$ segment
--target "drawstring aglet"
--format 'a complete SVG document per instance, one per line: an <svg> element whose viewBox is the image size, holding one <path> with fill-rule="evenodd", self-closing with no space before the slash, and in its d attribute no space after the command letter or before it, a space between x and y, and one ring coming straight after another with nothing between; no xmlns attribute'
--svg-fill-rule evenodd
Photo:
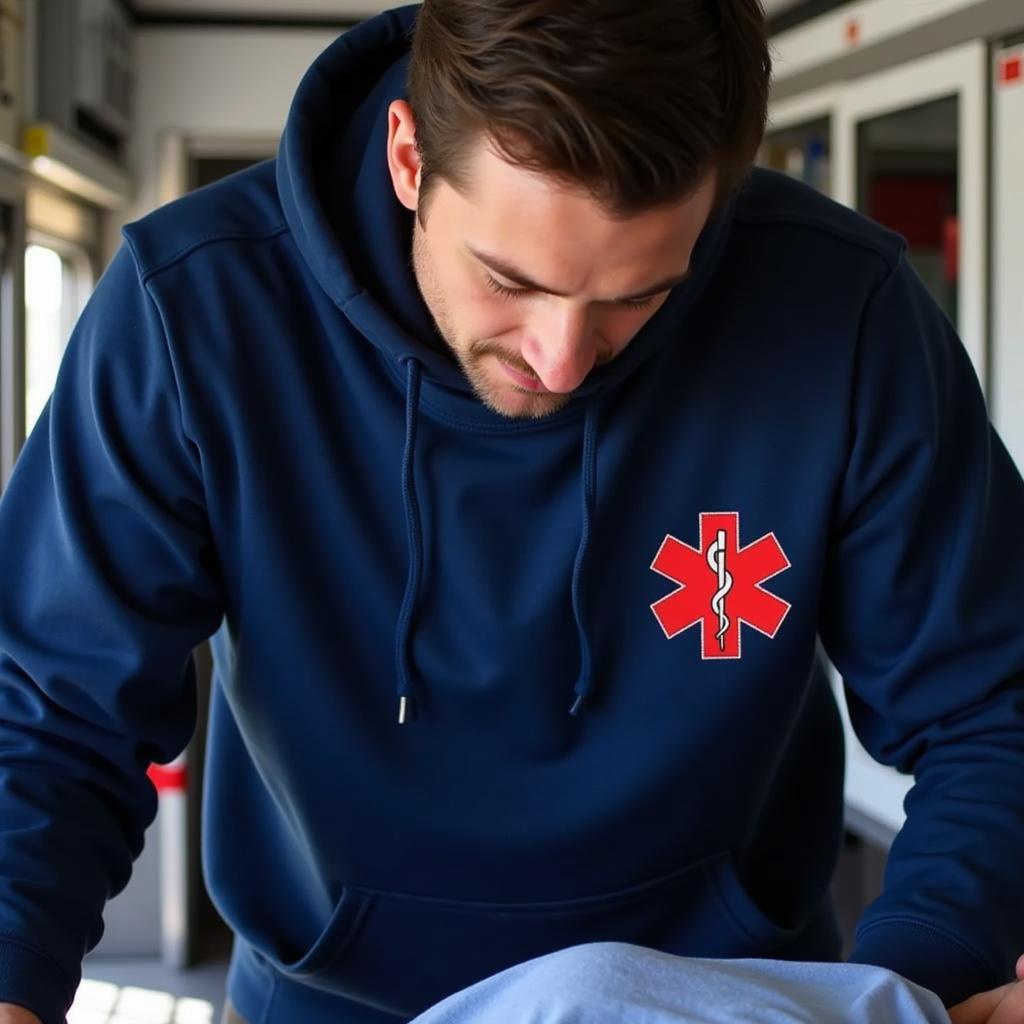
<svg viewBox="0 0 1024 1024"><path fill-rule="evenodd" d="M415 703L413 697L400 696L399 716L398 719L399 724L406 724L411 721L415 720Z"/></svg>
<svg viewBox="0 0 1024 1024"><path fill-rule="evenodd" d="M570 709L569 713L573 716L578 716L585 699L585 695L581 693L577 695L575 700Z"/></svg>

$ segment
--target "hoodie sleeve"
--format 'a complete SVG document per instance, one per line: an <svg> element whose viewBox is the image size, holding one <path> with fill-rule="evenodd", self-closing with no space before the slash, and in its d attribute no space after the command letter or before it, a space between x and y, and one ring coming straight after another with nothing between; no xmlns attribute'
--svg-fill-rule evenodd
<svg viewBox="0 0 1024 1024"><path fill-rule="evenodd" d="M906 801L907 821L890 849L883 892L860 920L852 961L884 966L938 993L948 1005L1013 979L1014 961L1024 950L1024 578L1024 483L989 421L974 369L955 331L902 255L864 310L854 377L850 453L836 505L821 624L822 640L844 680L852 724L873 757L916 777Z"/></svg>
<svg viewBox="0 0 1024 1024"><path fill-rule="evenodd" d="M145 773L152 762L167 762L184 748L196 724L196 692L190 651L216 629L224 611L203 497L198 450L184 432L175 377L160 320L128 248L123 246L100 280L70 339L52 398L23 449L0 504L0 1000L26 1006L49 1024L62 1023L80 978L82 958L102 935L103 903L125 886L157 807L155 792Z"/></svg>

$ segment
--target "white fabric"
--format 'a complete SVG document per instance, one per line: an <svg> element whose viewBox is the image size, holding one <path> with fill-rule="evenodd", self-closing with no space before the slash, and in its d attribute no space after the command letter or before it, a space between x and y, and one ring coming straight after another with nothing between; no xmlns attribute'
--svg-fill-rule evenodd
<svg viewBox="0 0 1024 1024"><path fill-rule="evenodd" d="M869 1024L949 1024L949 1017L936 995L883 968L854 964L684 958L624 943L594 943L569 948L515 966L454 994L415 1018L413 1024Z"/></svg>

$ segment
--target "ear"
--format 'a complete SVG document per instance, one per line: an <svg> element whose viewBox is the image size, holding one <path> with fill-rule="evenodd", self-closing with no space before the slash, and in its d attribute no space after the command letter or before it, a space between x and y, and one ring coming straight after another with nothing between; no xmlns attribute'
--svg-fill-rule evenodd
<svg viewBox="0 0 1024 1024"><path fill-rule="evenodd" d="M421 163L415 144L415 123L411 107L406 100L394 100L388 108L388 132L387 155L389 168L396 197L409 210L416 211L421 177Z"/></svg>

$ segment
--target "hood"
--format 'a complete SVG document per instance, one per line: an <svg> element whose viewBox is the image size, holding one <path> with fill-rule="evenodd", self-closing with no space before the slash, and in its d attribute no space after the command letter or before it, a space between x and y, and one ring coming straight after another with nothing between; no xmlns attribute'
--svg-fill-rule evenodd
<svg viewBox="0 0 1024 1024"><path fill-rule="evenodd" d="M472 389L456 361L449 354L420 295L411 266L412 215L395 197L386 161L387 107L393 100L406 97L409 45L419 5L413 4L386 11L342 35L322 52L303 77L293 100L278 154L277 184L286 219L303 257L327 294L371 343L399 364L415 358L422 369L424 379L472 397ZM693 252L693 277L677 288L614 362L594 369L576 392L567 409L634 372L662 346L677 338L679 319L706 283L726 235L735 204L734 198L706 225ZM494 415L493 426L508 424L507 419Z"/></svg>

